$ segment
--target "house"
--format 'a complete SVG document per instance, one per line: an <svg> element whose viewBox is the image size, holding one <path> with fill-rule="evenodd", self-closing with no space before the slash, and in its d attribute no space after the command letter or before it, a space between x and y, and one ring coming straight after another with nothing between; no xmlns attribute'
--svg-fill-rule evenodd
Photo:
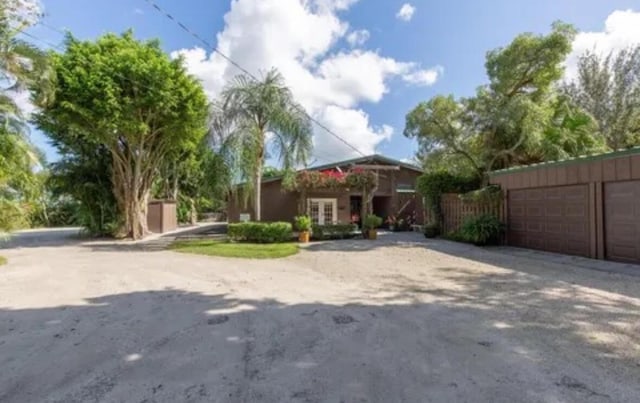
<svg viewBox="0 0 640 403"><path fill-rule="evenodd" d="M283 184L283 177L275 177L262 180L261 211L262 221L293 221L295 216L304 213L309 214L315 224L359 223L362 209L363 193L360 189L347 187L301 190L289 190ZM418 224L422 224L424 219L423 199L416 192L416 181L423 171L419 167L379 155L373 155L310 168L306 171L339 174L357 169L375 173L377 184L372 194L372 212L386 220L390 216L411 220ZM252 220L255 216L251 203L244 203L236 192L230 196L228 207L228 222L237 222L242 220Z"/></svg>
<svg viewBox="0 0 640 403"><path fill-rule="evenodd" d="M507 225L507 244L515 246L594 258L640 264L640 147L566 160L512 168L491 172L490 181L502 188L505 194L504 209Z"/></svg>

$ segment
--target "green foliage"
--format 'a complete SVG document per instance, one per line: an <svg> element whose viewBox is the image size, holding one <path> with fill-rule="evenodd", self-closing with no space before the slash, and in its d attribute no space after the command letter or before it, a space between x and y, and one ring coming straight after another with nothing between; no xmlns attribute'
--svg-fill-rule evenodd
<svg viewBox="0 0 640 403"><path fill-rule="evenodd" d="M14 230L28 226L28 220L27 222L28 213L22 204L14 200L10 200L6 198L0 197L0 235L5 232L10 232Z"/></svg>
<svg viewBox="0 0 640 403"><path fill-rule="evenodd" d="M480 184L480 179L476 177L461 176L455 175L446 171L437 171L435 172L427 172L420 176L417 181L416 188L425 198L425 207L435 215L435 218L438 224L442 220L441 203L440 203L442 194L447 193L465 193L477 188Z"/></svg>
<svg viewBox="0 0 640 403"><path fill-rule="evenodd" d="M316 171L318 170L303 170L294 175L293 180L284 182L285 188L289 190L300 190L304 189L308 190L317 189L370 189L376 184L376 177L374 171L359 169L353 169L345 172L334 170Z"/></svg>
<svg viewBox="0 0 640 403"><path fill-rule="evenodd" d="M281 177L285 175L285 170L281 169L271 166L264 166L262 174L263 178L272 178Z"/></svg>
<svg viewBox="0 0 640 403"><path fill-rule="evenodd" d="M27 42L19 38L18 34L36 23L40 15L39 7L35 2L22 0L3 0L0 4L0 205L0 232L5 232L28 225L30 211L34 195L38 193L40 184L35 173L37 167L42 164L42 155L29 140L25 114L15 102L12 93L24 91L28 87L34 85L41 87L42 97L49 95L47 80L51 77L46 54ZM32 100L38 102L40 98Z"/></svg>
<svg viewBox="0 0 640 403"><path fill-rule="evenodd" d="M190 240L186 241L179 241L171 245L170 249L180 252L212 256L231 257L253 259L265 259L280 258L296 254L299 250L297 245L292 243L263 244L243 243L235 243L216 240Z"/></svg>
<svg viewBox="0 0 640 403"><path fill-rule="evenodd" d="M353 237L357 232L357 226L353 224L328 224L324 225L312 225L312 238L317 240L340 239L344 239Z"/></svg>
<svg viewBox="0 0 640 403"><path fill-rule="evenodd" d="M500 187L495 185L490 185L479 189L470 191L459 195L460 199L464 202L469 203L492 204L500 203L503 197L503 193Z"/></svg>
<svg viewBox="0 0 640 403"><path fill-rule="evenodd" d="M289 242L292 238L292 225L287 222L248 222L244 223L234 223L228 225L228 236L230 240L234 241L263 243Z"/></svg>
<svg viewBox="0 0 640 403"><path fill-rule="evenodd" d="M1 266L7 263L7 259L5 257L1 256L0 257L0 266Z"/></svg>
<svg viewBox="0 0 640 403"><path fill-rule="evenodd" d="M74 138L68 135L63 125L51 129L48 133L53 145L58 149L62 159L50 165L49 177L46 186L52 200L69 200L69 204L76 202L73 223L82 226L87 233L94 236L112 236L118 228L121 218L112 189L111 175L112 161L110 152L104 147L87 137Z"/></svg>
<svg viewBox="0 0 640 403"><path fill-rule="evenodd" d="M295 224L295 228L299 231L309 231L311 230L312 222L310 217L306 215L299 215L301 216L296 216L294 219Z"/></svg>
<svg viewBox="0 0 640 403"><path fill-rule="evenodd" d="M428 223L423 226L423 232L426 238L432 238L436 237L441 234L440 233L440 225L437 223Z"/></svg>
<svg viewBox="0 0 640 403"><path fill-rule="evenodd" d="M478 245L497 244L504 229L504 226L496 216L489 214L483 214L483 215L468 217L464 220L459 232L460 238L464 241Z"/></svg>
<svg viewBox="0 0 640 403"><path fill-rule="evenodd" d="M406 115L405 136L418 139L420 156L428 169L445 169L457 174L476 176L488 181L487 173L491 170L602 151L603 144L593 131L594 121L580 109L568 106L566 99L557 93L555 84L562 77L564 60L570 51L575 30L567 24L556 23L548 35L523 34L518 36L506 47L488 52L486 62L489 83L479 87L475 97L456 99L452 96L439 95L419 104Z"/></svg>
<svg viewBox="0 0 640 403"><path fill-rule="evenodd" d="M281 161L283 170L290 171L298 164L306 165L307 157L312 147L312 128L310 122L301 105L296 103L291 92L286 86L282 75L276 70L270 70L259 82L246 75L239 75L223 90L220 100L213 105L212 130L221 145L221 151L233 176L245 181L243 195L249 196L253 199L257 221L261 221L260 200L260 186L262 179L264 162L270 152ZM273 142L267 143L267 133L273 133Z"/></svg>
<svg viewBox="0 0 640 403"><path fill-rule="evenodd" d="M563 92L568 95L572 103L585 111L595 118L599 131L609 147L615 150L640 145L640 44L625 50L605 56L600 55L594 51L588 51L578 58L578 75L572 82L563 84Z"/></svg>
<svg viewBox="0 0 640 403"><path fill-rule="evenodd" d="M56 77L54 82L55 98L43 105L35 120L41 130L67 143L77 140L83 140L108 150L111 157L111 181L122 225L121 234L138 239L146 234L146 203L150 195L151 187L161 165L179 157L179 152L196 147L206 133L207 99L199 82L188 74L181 59L171 59L160 47L158 41L139 42L128 32L122 35L107 34L94 41L80 41L69 35L66 41L66 51L62 54L52 54L51 58ZM41 92L40 88L35 88L37 97Z"/></svg>
<svg viewBox="0 0 640 403"><path fill-rule="evenodd" d="M156 199L178 200L179 218L184 222L191 222L192 218L203 213L219 211L225 204L225 200L230 187L229 184L230 180L229 171L221 155L213 151L207 138L202 140L195 148L191 147L183 150L175 150L172 154L176 157L170 158L160 167L159 174L154 183L153 194Z"/></svg>
<svg viewBox="0 0 640 403"><path fill-rule="evenodd" d="M374 214L368 214L363 221L363 227L370 230L375 229L381 226L383 222L382 218Z"/></svg>

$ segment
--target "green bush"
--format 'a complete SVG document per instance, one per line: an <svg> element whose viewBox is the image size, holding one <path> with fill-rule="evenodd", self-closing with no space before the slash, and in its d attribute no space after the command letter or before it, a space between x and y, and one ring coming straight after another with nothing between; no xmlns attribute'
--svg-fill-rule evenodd
<svg viewBox="0 0 640 403"><path fill-rule="evenodd" d="M423 173L418 179L416 185L417 191L425 197L425 207L435 215L435 219L442 222L442 215L440 203L442 194L447 193L465 193L478 188L481 182L479 178L475 177L455 175L446 171L436 171Z"/></svg>
<svg viewBox="0 0 640 403"><path fill-rule="evenodd" d="M230 240L234 241L263 243L274 243L291 241L292 237L292 225L287 222L248 222L244 223L236 223L228 225L228 236Z"/></svg>
<svg viewBox="0 0 640 403"><path fill-rule="evenodd" d="M312 226L312 222L310 217L306 215L300 215L302 216L297 216L294 218L295 226L298 231L310 231Z"/></svg>
<svg viewBox="0 0 640 403"><path fill-rule="evenodd" d="M375 229L379 227L382 224L383 220L382 218L373 214L368 214L370 215L367 215L363 222L363 227L366 229Z"/></svg>
<svg viewBox="0 0 640 403"><path fill-rule="evenodd" d="M312 238L317 240L338 239L344 239L353 237L357 233L357 226L353 224L331 224L327 225L312 225Z"/></svg>
<svg viewBox="0 0 640 403"><path fill-rule="evenodd" d="M472 243L477 245L498 244L504 226L496 216L489 214L484 214L477 216L469 217L464 220L459 232L460 237L466 242Z"/></svg>
<svg viewBox="0 0 640 403"><path fill-rule="evenodd" d="M436 237L441 234L440 233L440 228L439 224L435 223L431 223L424 225L423 229L424 235L427 238L432 238Z"/></svg>

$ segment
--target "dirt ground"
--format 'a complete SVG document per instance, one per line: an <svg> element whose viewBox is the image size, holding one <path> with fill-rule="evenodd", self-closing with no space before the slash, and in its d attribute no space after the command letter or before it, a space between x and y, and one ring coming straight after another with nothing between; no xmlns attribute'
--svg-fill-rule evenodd
<svg viewBox="0 0 640 403"><path fill-rule="evenodd" d="M140 245L62 241L49 237L0 250L10 261L0 269L0 402L523 402L636 402L640 400L640 277L589 270L583 267L436 240L427 241L416 233L385 235L377 241L354 240L313 244L294 257L268 261L237 260L180 254Z"/></svg>

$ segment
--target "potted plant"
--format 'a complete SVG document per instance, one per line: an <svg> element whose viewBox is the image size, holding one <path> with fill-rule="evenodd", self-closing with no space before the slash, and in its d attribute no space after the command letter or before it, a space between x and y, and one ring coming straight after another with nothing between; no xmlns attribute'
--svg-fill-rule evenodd
<svg viewBox="0 0 640 403"><path fill-rule="evenodd" d="M366 237L373 240L377 239L377 229L383 222L382 218L377 216L373 214L368 214L363 222L363 226L366 231Z"/></svg>
<svg viewBox="0 0 640 403"><path fill-rule="evenodd" d="M406 222L404 219L400 218L397 222L397 227L398 231L406 231Z"/></svg>
<svg viewBox="0 0 640 403"><path fill-rule="evenodd" d="M423 231L424 229L424 236L427 238L433 238L437 237L440 233L440 227L438 223L433 222L425 225L424 226Z"/></svg>
<svg viewBox="0 0 640 403"><path fill-rule="evenodd" d="M390 231L395 231L396 223L397 222L395 216L391 215L387 217L386 223Z"/></svg>
<svg viewBox="0 0 640 403"><path fill-rule="evenodd" d="M296 228L299 232L299 242L304 243L308 243L310 238L310 232L312 223L310 217L306 215L302 215L300 216L296 216L294 220Z"/></svg>

